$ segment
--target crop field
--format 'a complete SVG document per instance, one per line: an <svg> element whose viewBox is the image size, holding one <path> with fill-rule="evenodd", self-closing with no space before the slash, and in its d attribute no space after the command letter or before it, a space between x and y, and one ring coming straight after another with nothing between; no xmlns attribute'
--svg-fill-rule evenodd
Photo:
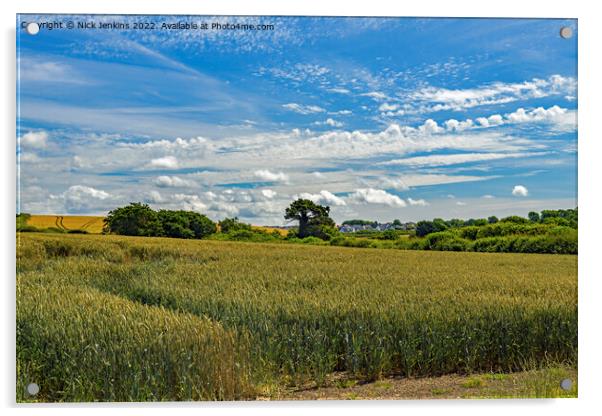
<svg viewBox="0 0 602 416"><path fill-rule="evenodd" d="M503 374L559 367L577 369L577 255L557 255L389 250L290 244L273 244L92 235L17 233L17 401L28 401L23 387L34 381L42 388L35 401L237 400L261 397L282 386L325 385L333 374L344 374L352 380L373 381L388 377L417 378L456 375Z"/></svg>
<svg viewBox="0 0 602 416"><path fill-rule="evenodd" d="M31 215L26 224L39 228L57 228L65 231L74 230L83 230L93 234L101 234L103 227L103 221L104 217L100 216L67 216L45 215Z"/></svg>

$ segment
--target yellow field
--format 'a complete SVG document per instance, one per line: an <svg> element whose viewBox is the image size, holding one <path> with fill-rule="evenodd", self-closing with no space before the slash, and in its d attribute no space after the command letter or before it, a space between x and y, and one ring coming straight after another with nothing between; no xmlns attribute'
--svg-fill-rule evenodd
<svg viewBox="0 0 602 416"><path fill-rule="evenodd" d="M274 231L276 231L282 236L286 236L288 233L288 231L284 229L270 227L262 226L252 226L252 229L264 231L270 233Z"/></svg>
<svg viewBox="0 0 602 416"><path fill-rule="evenodd" d="M87 231L88 233L99 234L102 232L104 217L98 216L67 216L45 215L31 215L31 217L27 222L27 224L38 228L45 228L54 227L66 230L74 230L78 229Z"/></svg>
<svg viewBox="0 0 602 416"><path fill-rule="evenodd" d="M106 235L86 235L18 232L16 299L17 401L87 401L228 400L279 397L271 393L291 387L326 385L329 379L343 375L341 387L382 379L381 387L392 379L462 375L461 385L431 385L442 395L496 397L507 393L489 390L490 381L507 378L509 395L535 397L558 396L561 379L577 375L577 255L454 252L279 244ZM528 382L541 386L517 391L508 373L559 368L569 368L570 373L551 373ZM33 380L41 380L41 391L35 398L25 397L25 386Z"/></svg>

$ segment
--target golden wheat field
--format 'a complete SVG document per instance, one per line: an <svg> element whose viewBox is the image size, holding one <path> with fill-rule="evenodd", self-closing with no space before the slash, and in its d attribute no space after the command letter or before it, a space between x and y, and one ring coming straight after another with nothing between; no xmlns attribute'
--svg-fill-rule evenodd
<svg viewBox="0 0 602 416"><path fill-rule="evenodd" d="M47 228L52 227L68 231L69 230L84 230L89 233L96 234L102 233L104 216L69 216L47 215L31 215L26 224L39 228Z"/></svg>
<svg viewBox="0 0 602 416"><path fill-rule="evenodd" d="M93 235L17 233L17 393L19 401L33 400L23 396L24 386L34 380L41 386L38 401L251 400L283 386L323 385L335 374L345 374L350 380L371 381L393 376L415 378L447 375L502 374L558 367L577 369L577 257L569 255L410 251L335 247Z"/></svg>

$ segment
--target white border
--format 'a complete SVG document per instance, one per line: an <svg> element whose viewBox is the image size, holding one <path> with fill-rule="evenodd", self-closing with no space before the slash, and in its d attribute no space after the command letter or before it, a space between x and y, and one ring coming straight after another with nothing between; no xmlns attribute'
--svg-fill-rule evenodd
<svg viewBox="0 0 602 416"><path fill-rule="evenodd" d="M600 366L600 301L602 273L596 257L601 249L600 193L601 165L597 159L602 156L600 122L601 66L599 42L602 37L602 16L595 10L595 2L586 2L547 0L539 3L522 0L504 0L496 2L460 0L448 1L424 0L397 4L381 0L370 0L363 3L340 0L248 1L208 0L202 1L168 0L154 3L128 0L105 0L72 2L64 0L43 1L23 0L1 3L2 39L2 86L1 113L3 118L1 195L5 196L1 205L2 255L2 327L0 393L3 407L8 408L8 413L39 414L45 412L58 415L83 413L99 415L120 409L120 414L143 414L157 415L176 410L185 414L242 412L259 415L325 414L335 412L363 415L371 409L381 414L419 413L424 414L444 413L451 415L489 414L494 415L529 411L549 415L588 414L600 409L599 379L602 374ZM565 17L579 18L579 208L580 212L579 301L579 399L549 400L480 400L373 402L224 403L145 404L19 406L15 406L15 318L15 285L14 281L15 249L14 218L15 206L15 17L15 13L89 13L282 15L413 16L486 17Z"/></svg>

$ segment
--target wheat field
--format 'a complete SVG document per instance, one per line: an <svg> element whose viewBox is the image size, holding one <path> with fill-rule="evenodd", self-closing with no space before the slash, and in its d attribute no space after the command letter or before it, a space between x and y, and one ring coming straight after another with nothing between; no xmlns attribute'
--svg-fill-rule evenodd
<svg viewBox="0 0 602 416"><path fill-rule="evenodd" d="M577 367L577 256L557 255L406 251L315 246L89 235L19 233L17 256L17 349L18 401L24 401L23 388L33 379L42 387L37 401L231 400L253 398L268 385L299 385L309 382L319 385L333 372L344 372L358 380L373 380L390 375L417 377L488 372L503 373L557 365Z"/></svg>
<svg viewBox="0 0 602 416"><path fill-rule="evenodd" d="M72 216L44 215L31 215L26 224L39 228L48 228L52 227L67 231L72 230L83 230L93 234L102 234L104 217L100 216Z"/></svg>

